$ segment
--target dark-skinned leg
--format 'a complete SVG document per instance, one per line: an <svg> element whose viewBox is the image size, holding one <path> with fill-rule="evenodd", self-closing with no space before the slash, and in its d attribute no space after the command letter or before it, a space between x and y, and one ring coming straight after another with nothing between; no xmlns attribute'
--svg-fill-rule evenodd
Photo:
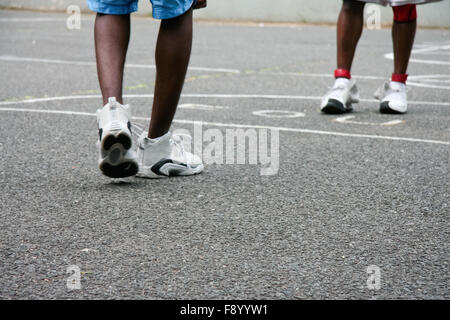
<svg viewBox="0 0 450 320"><path fill-rule="evenodd" d="M365 3L363 2L351 0L344 0L338 21L337 30L337 63L338 69L351 70L353 60L357 45L362 33L364 21L364 11Z"/></svg>
<svg viewBox="0 0 450 320"><path fill-rule="evenodd" d="M417 27L417 23L414 19L414 21L403 23L394 22L392 29L392 35L394 51L394 74L405 74L407 70L411 53L413 46Z"/></svg>
<svg viewBox="0 0 450 320"><path fill-rule="evenodd" d="M123 105L122 90L124 67L130 34L130 15L107 15L98 13L95 22L95 44L97 67L98 76L104 105L108 102L108 97L115 97L118 102Z"/></svg>
<svg viewBox="0 0 450 320"><path fill-rule="evenodd" d="M156 64L156 81L154 98L148 137L153 138L161 137L168 132L172 123L177 107L185 79L190 57L192 42L192 8L188 12L178 17L161 21L157 43L155 56Z"/></svg>

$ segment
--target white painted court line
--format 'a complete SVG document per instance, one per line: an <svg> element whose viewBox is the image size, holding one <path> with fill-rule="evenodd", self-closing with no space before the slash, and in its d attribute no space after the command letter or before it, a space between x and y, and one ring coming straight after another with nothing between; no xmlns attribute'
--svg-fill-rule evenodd
<svg viewBox="0 0 450 320"><path fill-rule="evenodd" d="M178 108L183 109L201 110L208 111L219 110L228 109L231 107L225 106L208 105L202 104L182 104L178 105Z"/></svg>
<svg viewBox="0 0 450 320"><path fill-rule="evenodd" d="M0 18L0 22L57 22L64 21L64 22L68 19L66 18L47 18L43 17L41 18ZM83 20L87 20L85 19L80 19Z"/></svg>
<svg viewBox="0 0 450 320"><path fill-rule="evenodd" d="M450 45L445 45L443 46L431 46L420 49L418 49L412 50L411 55L412 56L417 53L421 53L422 54L428 52L438 51L443 50L450 50ZM411 58L410 61L411 62L426 64L443 65L450 65L450 61L433 60L425 59L419 59ZM392 53L388 53L384 55L385 58L390 60L394 60L394 54Z"/></svg>
<svg viewBox="0 0 450 320"><path fill-rule="evenodd" d="M334 78L334 75L330 73L314 73L292 72L261 72L257 74L261 74L279 76L288 76L307 77L328 78ZM352 77L356 79L377 80L385 80L389 78L387 77L373 76L357 75L352 75Z"/></svg>
<svg viewBox="0 0 450 320"><path fill-rule="evenodd" d="M437 89L450 90L450 87L445 86L441 86L432 84L427 84L410 81L408 81L407 84L411 86L426 88Z"/></svg>
<svg viewBox="0 0 450 320"><path fill-rule="evenodd" d="M431 140L425 139L421 139L402 137L389 136L385 136L362 134L356 134L339 132L329 131L315 130L295 128L278 127L254 125L229 124L214 122L208 122L188 120L176 120L177 123L189 124L193 124L201 122L204 125L223 127L246 128L264 129L271 130L277 130L287 132L305 133L321 135L339 136L348 137L363 138L372 139L400 141L422 143L450 145L450 141ZM149 118L141 118L146 120Z"/></svg>
<svg viewBox="0 0 450 320"><path fill-rule="evenodd" d="M254 115L270 118L292 118L305 117L305 113L301 112L288 111L284 110L258 110L251 113Z"/></svg>
<svg viewBox="0 0 450 320"><path fill-rule="evenodd" d="M450 45L437 46L435 45L425 45L420 49L416 49L412 50L412 54L421 53L438 51L443 50L450 50Z"/></svg>
<svg viewBox="0 0 450 320"><path fill-rule="evenodd" d="M61 64L83 66L96 66L96 62L82 61L61 60L57 59L49 59L26 57L20 57L9 55L0 55L0 61L21 62L33 62L42 63ZM218 68L196 67L189 67L189 70L194 71L216 72L225 73L234 73L239 74L241 70L231 69ZM135 64L126 64L125 67L130 68L151 69L155 69L156 67L155 65Z"/></svg>
<svg viewBox="0 0 450 320"><path fill-rule="evenodd" d="M6 108L0 107L0 111L4 111L23 112L37 113L52 114L72 115L83 116L96 116L96 114L94 113L81 112L75 111L55 110L34 109L18 108Z"/></svg>
<svg viewBox="0 0 450 320"><path fill-rule="evenodd" d="M357 124L361 125L378 126L391 126L398 125L406 122L404 121L406 120L393 120L381 123L365 122L352 120L356 118L357 117L353 115L349 115L347 116L339 117L331 121L336 122L342 123Z"/></svg>
<svg viewBox="0 0 450 320"><path fill-rule="evenodd" d="M437 85L433 83L442 84L446 84L450 81L441 79L429 80L435 75L421 75L419 76L410 76L408 82L407 80L407 85L417 87L436 89L450 90L450 87L447 86ZM335 77L331 74L326 74L318 73L316 74L312 73L290 72L262 72L257 75L265 75L280 76L303 77L323 78L327 78L331 79ZM362 75L362 76L352 75L353 78L357 79L368 80L385 81L389 80L389 77L367 76ZM423 79L430 83L420 83L413 80ZM450 77L450 75L438 75L441 77Z"/></svg>
<svg viewBox="0 0 450 320"><path fill-rule="evenodd" d="M248 129L252 128L256 129L277 130L284 132L306 133L308 134L325 135L343 137L348 137L380 140L401 141L419 143L423 143L445 145L450 145L450 141L446 141L422 139L402 137L373 135L365 134L345 133L341 132L317 130L294 128L257 125L235 124L231 123L209 122L194 120L182 120L178 119L173 121L174 123L185 124L197 124L201 123L202 125L219 127L238 128ZM24 108L14 108L0 107L0 111L9 112L40 113L85 116L95 117L96 113L90 113L73 111L59 110L28 109ZM134 119L147 121L150 119L146 117L134 117Z"/></svg>
<svg viewBox="0 0 450 320"><path fill-rule="evenodd" d="M446 75L440 74L436 74L434 75L428 75L410 76L408 81L407 84L412 86L428 88L439 89L450 90L450 86L446 84L450 83L449 77L450 79L450 74ZM443 86L442 84L443 84L448 86Z"/></svg>
<svg viewBox="0 0 450 320"><path fill-rule="evenodd" d="M94 66L97 64L94 62L72 61L62 60L40 59L42 58L30 58L20 57L5 55L1 55L0 58L1 61L23 62L37 62L44 63L65 64L73 65L90 66Z"/></svg>
<svg viewBox="0 0 450 320"><path fill-rule="evenodd" d="M0 61L19 62L32 62L41 63L62 64L80 66L96 66L96 62L82 61L77 61L53 59L49 59L26 57L20 57L8 55L0 55ZM315 73L289 72L255 72L255 74L263 75L284 76L306 77L327 78L333 78L333 74ZM241 74L242 72L237 69L216 68L200 67L189 67L189 70L193 71ZM450 87L441 86L432 84L428 84L418 83L412 80L422 77L424 78L433 76L411 76L407 84L413 86L418 87L438 89L450 89ZM388 79L388 77L371 76L361 75L355 75L354 78L357 79L382 81ZM156 65L134 64L129 63L125 65L127 68L150 69L155 69ZM437 82L442 83L442 81L434 80ZM445 76L444 74L439 76Z"/></svg>
<svg viewBox="0 0 450 320"><path fill-rule="evenodd" d="M186 98L208 98L231 99L259 99L282 100L315 100L320 101L323 97L315 96L285 95L272 95L250 94L182 94L181 97ZM100 95L76 95L74 96L67 96L53 97L39 98L16 101L1 101L0 105L12 105L33 103L40 102L60 101L71 100L96 99L102 98ZM450 106L450 102L415 101L407 101L411 105L443 106ZM130 94L122 96L125 98L153 98L153 94ZM360 99L361 102L374 103L379 103L379 101L375 99Z"/></svg>

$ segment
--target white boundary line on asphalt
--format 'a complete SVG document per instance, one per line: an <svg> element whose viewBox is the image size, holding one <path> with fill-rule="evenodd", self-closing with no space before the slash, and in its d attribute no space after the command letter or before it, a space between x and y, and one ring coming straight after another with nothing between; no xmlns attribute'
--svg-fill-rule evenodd
<svg viewBox="0 0 450 320"><path fill-rule="evenodd" d="M19 57L11 55L0 55L0 61L19 62L32 62L43 63L60 64L82 66L96 66L96 62L84 61L77 61L54 59L49 59L26 57ZM234 69L217 68L199 67L189 67L189 70L194 71L216 72L223 73L233 73L237 74L241 73L240 70ZM151 69L155 69L156 67L155 65L137 64L127 64L124 66L128 68Z"/></svg>
<svg viewBox="0 0 450 320"><path fill-rule="evenodd" d="M306 77L327 78L334 78L334 75L331 73L316 73L294 72L265 72L263 71L257 74L262 75L260 74L264 75L283 76ZM387 77L374 76L356 75L352 75L352 78L358 79L371 80L386 80L389 78Z"/></svg>
<svg viewBox="0 0 450 320"><path fill-rule="evenodd" d="M412 85L413 86L426 88L439 89L450 90L450 86L446 86L431 84L433 83L442 84L446 84L450 82L449 80L445 80L450 78L450 75L436 74L434 75L426 75L414 76L410 76L408 81L407 82L408 85ZM415 81L426 81L425 83L417 82Z"/></svg>
<svg viewBox="0 0 450 320"><path fill-rule="evenodd" d="M96 66L96 62L86 61L78 61L54 59L50 59L27 57L21 57L10 55L0 55L0 61L13 62L31 62L42 63L59 64L79 66ZM333 78L333 74L317 73L289 72L265 72L264 71L256 73L259 75L285 76L302 77L325 78ZM448 87L431 84L418 83L410 80L425 78L431 78L435 75L422 75L418 76L411 76L407 84L411 86L438 89L450 89L450 87ZM190 65L189 70L193 71L241 74L242 72L237 69L218 68L198 67L191 67ZM354 75L354 79L385 81L389 78L386 77L361 75ZM128 63L124 66L128 68L147 69L156 69L155 65L138 64ZM389 59L392 54L386 54L385 57ZM438 75L441 77L445 77L447 75ZM425 52L429 51L427 47ZM414 59L410 60L414 62Z"/></svg>
<svg viewBox="0 0 450 320"><path fill-rule="evenodd" d="M230 99L259 99L282 100L315 100L320 101L323 97L315 96L287 95L273 95L251 94L182 94L181 98L207 98ZM67 96L53 97L37 98L15 101L0 101L0 105L12 105L32 103L57 101L91 99L100 99L101 95L76 95L74 96ZM411 105L418 105L441 106L450 107L450 102L415 101L407 101ZM153 94L129 94L122 96L125 98L153 98ZM375 99L360 99L361 102L374 103L379 103L379 101Z"/></svg>
<svg viewBox="0 0 450 320"><path fill-rule="evenodd" d="M445 45L441 46L430 46L419 49L412 50L411 55L411 56L417 53L423 53L436 51L443 50L450 50L450 45ZM420 59L410 58L410 62L420 63L425 64L446 65L450 65L450 61L432 60L424 59ZM394 60L394 53L391 52L384 55L385 58L390 60Z"/></svg>
<svg viewBox="0 0 450 320"><path fill-rule="evenodd" d="M0 18L0 22L56 22L65 21L68 19L66 18L57 18L44 17L40 18ZM81 20L85 20L87 19L83 19Z"/></svg>
<svg viewBox="0 0 450 320"><path fill-rule="evenodd" d="M280 127L257 125L235 124L231 123L209 122L194 120L187 120L177 119L172 122L182 124L200 124L208 126L221 127L250 129L251 128L257 129L276 130L284 132L304 133L308 134L323 135L342 137L347 137L382 140L397 141L446 145L450 146L450 141L446 141L423 139L403 137L374 135L349 133L330 131L316 130L296 128ZM88 116L95 117L95 113L80 112L76 111L60 110L29 109L25 108L16 108L0 107L0 111L7 112L20 112L69 115L82 116ZM133 117L137 120L149 120L149 118L143 117Z"/></svg>

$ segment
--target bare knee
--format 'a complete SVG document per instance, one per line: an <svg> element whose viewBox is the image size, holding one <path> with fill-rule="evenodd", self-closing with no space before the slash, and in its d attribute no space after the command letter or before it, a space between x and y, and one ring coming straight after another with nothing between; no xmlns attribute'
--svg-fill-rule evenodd
<svg viewBox="0 0 450 320"><path fill-rule="evenodd" d="M365 5L365 2L353 0L343 0L342 11L349 14L363 14L364 9Z"/></svg>

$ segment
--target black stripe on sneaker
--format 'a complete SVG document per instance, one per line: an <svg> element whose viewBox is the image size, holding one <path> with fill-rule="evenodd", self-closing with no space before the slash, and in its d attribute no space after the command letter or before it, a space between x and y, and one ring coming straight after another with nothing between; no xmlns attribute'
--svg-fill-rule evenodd
<svg viewBox="0 0 450 320"><path fill-rule="evenodd" d="M161 171L160 169L165 165L171 163L173 164L174 162L170 159L162 159L154 165L151 167L152 172L158 175L165 176L175 176L181 171L179 170L170 170L168 175L162 172ZM178 163L177 165L187 167L185 168L189 167L187 165L182 163Z"/></svg>
<svg viewBox="0 0 450 320"><path fill-rule="evenodd" d="M162 159L154 165L152 166L151 171L157 175L168 176L160 171L160 170L165 164L169 163L173 163L173 161L169 159Z"/></svg>

